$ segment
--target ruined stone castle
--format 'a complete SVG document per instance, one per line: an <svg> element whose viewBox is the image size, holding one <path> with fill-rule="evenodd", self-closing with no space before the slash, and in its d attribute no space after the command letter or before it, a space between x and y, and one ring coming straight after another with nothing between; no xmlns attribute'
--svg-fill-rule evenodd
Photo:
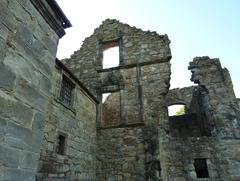
<svg viewBox="0 0 240 181"><path fill-rule="evenodd" d="M240 181L240 100L235 97L229 72L226 68L222 68L219 59L206 57L196 57L189 64L188 68L192 73L191 79L193 86L184 88L170 89L171 67L171 61L170 41L167 35L159 35L155 32L145 31L114 20L107 19L97 28L91 36L85 39L81 48L75 52L70 58L59 61L56 57L58 41L65 33L64 29L72 25L54 0L0 0L0 7L0 181L199 181ZM114 47L118 49L118 65L107 68L103 67L104 56L106 51ZM177 104L185 105L185 114L176 116L169 116L168 107ZM111 93L104 102L103 97L107 93Z"/></svg>

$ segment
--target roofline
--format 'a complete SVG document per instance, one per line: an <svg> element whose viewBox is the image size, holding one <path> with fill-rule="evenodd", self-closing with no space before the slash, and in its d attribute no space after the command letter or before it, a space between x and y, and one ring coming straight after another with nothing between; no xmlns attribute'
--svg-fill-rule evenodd
<svg viewBox="0 0 240 181"><path fill-rule="evenodd" d="M53 7L51 8L57 11L55 12L62 18L63 22L63 24L62 24L64 29L71 27L72 27L72 24L71 23L62 10L58 4L55 0L47 0L47 3L51 6L49 7Z"/></svg>
<svg viewBox="0 0 240 181"><path fill-rule="evenodd" d="M59 37L60 38L64 36L65 34L65 30L63 30L72 26L72 25L60 7L55 0L30 0L34 6L42 16L49 25L56 33Z"/></svg>
<svg viewBox="0 0 240 181"><path fill-rule="evenodd" d="M88 89L89 88L86 88L80 80L66 67L60 60L56 58L55 61L57 66L58 66L68 73L75 82L88 94L90 98L91 98L98 104L100 103L97 99Z"/></svg>

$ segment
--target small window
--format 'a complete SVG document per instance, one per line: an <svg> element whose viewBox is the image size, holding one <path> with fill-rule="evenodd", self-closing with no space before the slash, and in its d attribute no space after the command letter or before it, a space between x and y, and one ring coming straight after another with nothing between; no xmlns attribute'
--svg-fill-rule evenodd
<svg viewBox="0 0 240 181"><path fill-rule="evenodd" d="M74 84L65 76L63 76L62 81L60 94L60 98L63 103L69 106L71 106L73 101L73 96Z"/></svg>
<svg viewBox="0 0 240 181"><path fill-rule="evenodd" d="M58 135L57 146L57 153L61 155L64 155L65 151L66 137L65 135L61 134Z"/></svg>
<svg viewBox="0 0 240 181"><path fill-rule="evenodd" d="M116 41L104 42L102 46L103 50L103 57L102 61L103 69L115 67L119 66L119 64L120 60L119 62L120 57L119 52L119 44L118 40Z"/></svg>
<svg viewBox="0 0 240 181"><path fill-rule="evenodd" d="M103 103L107 100L108 96L110 96L111 93L106 93L102 94L102 103Z"/></svg>
<svg viewBox="0 0 240 181"><path fill-rule="evenodd" d="M206 158L197 158L199 159L194 159L194 163L195 171L198 179L199 178L208 178L209 176L207 165Z"/></svg>

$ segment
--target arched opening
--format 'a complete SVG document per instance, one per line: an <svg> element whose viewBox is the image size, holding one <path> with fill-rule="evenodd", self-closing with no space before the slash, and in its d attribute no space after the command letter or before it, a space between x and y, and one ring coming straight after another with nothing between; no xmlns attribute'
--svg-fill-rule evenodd
<svg viewBox="0 0 240 181"><path fill-rule="evenodd" d="M175 104L168 106L168 115L171 116L178 116L186 114L186 111L185 104Z"/></svg>
<svg viewBox="0 0 240 181"><path fill-rule="evenodd" d="M120 91L115 91L117 92L112 92L104 93L102 94L102 98L101 121L101 126L103 127L107 127L118 126L120 123L120 118L121 120L120 113Z"/></svg>
<svg viewBox="0 0 240 181"><path fill-rule="evenodd" d="M107 101L108 95L109 97L111 93L103 93L102 96L102 103L105 103L106 99Z"/></svg>

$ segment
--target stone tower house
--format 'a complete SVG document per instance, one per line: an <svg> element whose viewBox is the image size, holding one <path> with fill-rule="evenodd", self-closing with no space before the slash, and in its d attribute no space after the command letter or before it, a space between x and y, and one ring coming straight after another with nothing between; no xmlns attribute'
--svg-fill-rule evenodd
<svg viewBox="0 0 240 181"><path fill-rule="evenodd" d="M191 80L196 84L190 87L170 89L171 61L170 41L166 35L159 35L155 32L145 31L114 20L107 19L83 43L82 47L69 58L60 62L56 57L58 41L65 33L64 29L71 26L69 21L54 0L0 0L0 181L127 181L240 181L240 113L239 109L240 101L236 99L228 70L221 67L219 59L212 59L208 57L195 57L188 67L192 74ZM112 67L104 68L107 50L118 49L117 64ZM168 107L175 104L182 104L185 108L185 114L178 116L169 116ZM104 98L106 93L111 93L105 101Z"/></svg>
<svg viewBox="0 0 240 181"><path fill-rule="evenodd" d="M198 180L202 178L206 180L240 180L239 145L239 109L228 71L222 68L218 59L211 59L207 57L196 57L190 64L189 69L192 73L192 80L195 86L178 89L169 90L171 69L170 64L171 54L169 46L170 42L167 35L159 35L154 32L144 31L115 20L106 19L94 32L91 36L85 39L81 48L72 55L70 59L65 60L66 66L83 82L102 104L98 105L97 128L97 150L96 154L97 162L97 169L96 173L99 180L174 180L178 181L187 180ZM118 66L107 68L103 67L104 56L105 51L113 47L118 47L119 51L118 60ZM168 106L178 103L185 104L186 115L168 117ZM101 101L104 93L111 93L105 102Z"/></svg>
<svg viewBox="0 0 240 181"><path fill-rule="evenodd" d="M70 60L66 60L66 65L101 101L102 94L108 92L115 92L111 95L116 103L110 110L104 105L99 105L97 126L97 176L100 180L104 180L108 178L144 180L145 176L147 175L156 177L155 172L160 174L159 140L159 125L164 126L167 121L167 116L165 104L165 97L169 89L171 52L169 46L170 41L166 35L161 36L154 32L145 32L141 30L119 22L115 20L106 20L100 27L95 30L93 35L86 39L83 44L82 48L73 55ZM113 46L119 46L119 66L107 69L103 69L102 64L104 50Z"/></svg>

